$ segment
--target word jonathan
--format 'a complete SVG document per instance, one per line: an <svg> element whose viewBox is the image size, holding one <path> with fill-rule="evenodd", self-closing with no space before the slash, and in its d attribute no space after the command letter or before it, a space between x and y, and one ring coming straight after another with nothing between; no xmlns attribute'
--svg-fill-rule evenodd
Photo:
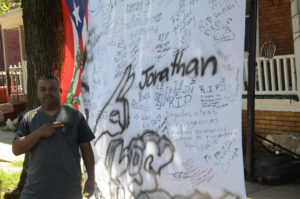
<svg viewBox="0 0 300 199"><path fill-rule="evenodd" d="M142 76L144 76L144 78L143 82L139 82L139 87L142 91L145 87L155 86L157 82L168 81L170 76L172 77L175 75L181 75L182 77L193 74L195 76L199 76L199 71L201 76L205 76L205 72L209 65L211 65L213 69L212 71L212 75L215 75L217 72L218 62L216 57L214 56L210 56L206 61L204 57L201 57L200 60L196 57L191 59L188 64L187 64L183 62L182 64L182 59L184 51L185 50L179 50L175 56L174 60L171 64L171 65L159 71L154 70L155 66L156 65L152 65L146 69L142 71ZM201 62L201 67L199 66L199 62ZM200 69L201 71L198 70Z"/></svg>

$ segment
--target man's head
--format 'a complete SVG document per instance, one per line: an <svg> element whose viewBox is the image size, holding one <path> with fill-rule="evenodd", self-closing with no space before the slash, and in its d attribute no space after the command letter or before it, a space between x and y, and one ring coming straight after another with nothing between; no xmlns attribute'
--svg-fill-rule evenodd
<svg viewBox="0 0 300 199"><path fill-rule="evenodd" d="M39 79L37 89L37 95L42 107L46 110L51 110L56 109L60 107L60 100L61 90L59 86L59 81L54 76L50 75L44 75Z"/></svg>

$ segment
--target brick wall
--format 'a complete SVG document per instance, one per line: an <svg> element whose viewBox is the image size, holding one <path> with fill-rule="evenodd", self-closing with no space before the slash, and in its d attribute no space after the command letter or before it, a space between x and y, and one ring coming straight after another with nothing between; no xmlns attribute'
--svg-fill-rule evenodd
<svg viewBox="0 0 300 199"><path fill-rule="evenodd" d="M291 4L289 0L258 0L259 18L259 46L261 47L264 42L271 40L275 41L277 49L276 51L276 55L294 54L294 50L292 32L291 9Z"/></svg>
<svg viewBox="0 0 300 199"><path fill-rule="evenodd" d="M266 135L271 133L280 134L284 132L295 132L300 133L300 113L296 112L285 112L265 111L256 111L255 114L255 131L260 134L262 135ZM243 119L242 117L243 125L243 133L247 132L248 125L247 122L247 111L243 111Z"/></svg>
<svg viewBox="0 0 300 199"><path fill-rule="evenodd" d="M293 132L300 133L300 112L286 112L264 111L255 111L255 132L265 137L266 135L271 134L281 134L285 132ZM243 142L244 147L245 145L248 130L247 113L247 111L243 110L242 115L242 120ZM256 149L260 150L256 142L255 145Z"/></svg>

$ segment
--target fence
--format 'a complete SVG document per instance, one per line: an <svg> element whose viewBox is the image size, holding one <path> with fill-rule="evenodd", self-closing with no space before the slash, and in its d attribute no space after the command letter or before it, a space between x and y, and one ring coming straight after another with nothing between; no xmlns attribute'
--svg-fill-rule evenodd
<svg viewBox="0 0 300 199"><path fill-rule="evenodd" d="M283 56L276 56L272 58L263 58L261 57L256 59L256 95L297 95L297 79L295 59L295 55L285 55ZM248 59L244 59L244 94L246 94L248 85Z"/></svg>
<svg viewBox="0 0 300 199"><path fill-rule="evenodd" d="M22 62L17 65L13 65L9 66L7 71L0 71L0 103L6 103L9 101L9 97L11 98L10 100L15 101L19 101L19 96L27 93L27 64L26 62Z"/></svg>

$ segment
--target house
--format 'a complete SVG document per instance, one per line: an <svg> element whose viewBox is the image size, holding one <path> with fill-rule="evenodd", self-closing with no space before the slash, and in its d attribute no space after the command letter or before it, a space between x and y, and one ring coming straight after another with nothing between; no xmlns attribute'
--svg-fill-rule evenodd
<svg viewBox="0 0 300 199"><path fill-rule="evenodd" d="M22 9L18 8L11 11L0 16L0 43L1 41L0 50L0 104L1 102L0 123L8 118L13 119L17 116L17 114L25 109L26 97L27 89L26 80L27 76L26 71L26 62L25 43L23 23L22 16Z"/></svg>
<svg viewBox="0 0 300 199"><path fill-rule="evenodd" d="M25 41L24 36L24 32L22 16L22 10L21 8L17 8L7 13L1 15L0 19L1 31L1 44L2 44L0 48L2 52L0 55L0 70L3 70L11 65L18 65L18 63L26 60Z"/></svg>
<svg viewBox="0 0 300 199"><path fill-rule="evenodd" d="M290 1L284 0L258 0L257 44L256 75L255 117L255 132L265 136L268 134L300 133L300 104L299 100L300 80L300 15L300 2L295 0ZM248 130L247 119L247 98L243 98L243 133L246 134ZM247 59L245 59L244 70L244 95L247 95ZM266 51L269 51L269 55L266 55ZM247 1L248 6L251 1ZM249 6L247 11L249 14Z"/></svg>

